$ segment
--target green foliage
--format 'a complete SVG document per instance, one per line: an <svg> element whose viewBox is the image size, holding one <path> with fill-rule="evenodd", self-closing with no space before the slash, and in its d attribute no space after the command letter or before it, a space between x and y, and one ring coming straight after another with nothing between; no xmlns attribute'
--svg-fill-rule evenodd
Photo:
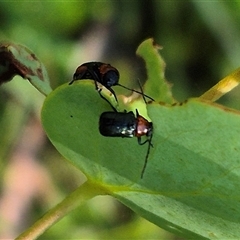
<svg viewBox="0 0 240 240"><path fill-rule="evenodd" d="M239 236L239 198L240 194L238 186L240 173L238 169L240 162L238 157L240 149L239 135L240 117L239 112L196 99L191 99L183 104L172 105L155 102L148 104L147 108L154 127L153 143L154 147L151 151L149 160L144 177L140 178L146 150L146 146L138 146L136 139L107 138L100 135L98 128L98 122L100 114L111 109L107 102L100 99L92 81L84 80L70 86L66 84L61 86L52 92L46 99L42 111L42 122L48 136L60 153L87 176L90 185L103 190L102 194L107 193L114 196L145 218L163 228L180 235L187 237L218 238L233 238ZM153 68L148 68L149 76L160 76L156 67L163 63L158 59L152 62ZM149 90L157 82L166 89L166 84L162 78L149 78L147 85ZM138 100L131 102L132 108L138 104ZM152 46L148 45L149 52L154 52ZM165 90L165 94L169 97L169 92Z"/></svg>
<svg viewBox="0 0 240 240"><path fill-rule="evenodd" d="M153 39L149 39L140 44L138 48L136 53L145 60L146 68L148 75L148 80L145 85L144 92L148 94L155 99L155 101L167 103L171 104L175 102L172 96L172 92L171 91L170 86L165 80L165 63L158 51L161 47L155 44L154 45Z"/></svg>
<svg viewBox="0 0 240 240"><path fill-rule="evenodd" d="M73 72L78 65L89 60L99 60L110 63L119 69L121 74L120 83L133 87L132 80L138 79L143 80L145 69L140 67L133 55L134 49L141 40L153 36L164 48L161 52L167 62L166 75L171 84L174 98L183 101L190 96L199 96L224 76L239 66L238 47L240 29L238 24L240 17L239 4L228 1L223 2L219 1L206 2L192 1L187 4L183 1L97 1L93 2L83 1L74 2L68 1L21 1L17 2L5 1L0 1L0 22L1 26L0 35L2 39L21 43L29 47L41 58L47 68L53 88L71 80ZM0 89L0 103L1 145L0 153L1 179L1 202L5 195L4 192L22 182L15 179L15 174L8 175L8 167L12 165L12 155L16 150L15 146L22 146L31 141L28 136L22 141L21 136L33 115L39 117L39 113L44 97L26 81L16 77L9 83L2 85ZM95 208L91 206L91 214L82 215L82 208L73 213L79 217L72 220L71 213L52 229L52 235L45 234L41 239L58 239L64 236L75 239L80 237L85 238L105 238L99 234L104 230L110 234L115 228L106 223L91 221L91 216L105 216L94 209L103 209L101 204L109 206L104 198L97 198ZM61 189L61 196L65 195L83 181L81 172L64 163L47 141L43 146L37 145L37 161L49 173L53 187L48 185L44 186L45 191ZM27 205L28 211L20 219L16 218L13 224L9 222L9 216L14 211L8 211L6 228L1 224L0 235L5 237L12 238L19 226L26 226L32 219L43 214L48 206L45 196L34 198L30 206L26 200L32 198L23 194L27 192L21 189L22 194L18 197L17 206L15 213L21 212L20 203ZM134 101L132 108L131 104L120 106L119 110L126 109L135 111L134 106L141 110L141 114L150 116L154 123L155 133L158 125L162 128L177 126L176 119L164 119L159 115L157 121L151 114L152 104L148 106L148 111L141 101ZM167 239L158 235L147 226L146 221L141 225L136 224L130 229L125 219L116 237L122 237L122 233L129 239L134 231L138 233L137 239L141 238L149 239L154 237L146 237L141 231L151 231L152 236L159 239ZM237 89L220 99L220 103L240 110L240 95ZM136 139L119 139L120 142L133 142L140 166L136 171L140 172L144 159L146 146L137 146ZM155 98L156 102L173 103L164 96L160 101L157 89L151 87L155 84L147 82L144 88L146 93ZM151 166L153 156L157 147L155 138L160 135L154 134L154 147L151 152L146 174ZM0 216L5 218L6 208L3 202ZM123 214L118 212L110 224L120 219ZM191 101L184 106L185 110L194 105L195 100ZM43 208L36 213L36 203L41 202ZM152 72L153 66L146 64L149 76ZM197 134L192 140L198 150ZM215 128L219 135L226 126L222 123L222 129ZM230 159L226 155L222 161L230 164ZM160 166L164 167L167 164L164 157ZM109 208L106 216L114 216ZM59 198L51 199L51 203L58 202ZM167 104L166 111L174 111ZM170 176L181 170L174 169ZM214 234L209 231L210 238L214 238ZM203 102L203 106L214 108ZM206 225L211 226L213 222L206 222ZM156 80L161 79L155 71L156 76ZM110 109L106 103L104 109ZM212 153L219 152L215 148ZM5 201L9 207L11 202ZM205 169L208 173L212 169ZM108 239L115 237L108 235ZM29 184L24 185L29 189ZM195 208L189 215L195 212ZM173 150L177 157L178 153ZM138 216L137 219L144 220ZM165 152L160 156L165 156ZM85 235L88 230L89 235Z"/></svg>
<svg viewBox="0 0 240 240"><path fill-rule="evenodd" d="M136 139L107 138L100 135L98 128L99 115L103 112L111 109L110 105L100 97L92 80L85 80L77 81L73 85L65 84L48 94L51 90L45 68L29 50L19 45L11 44L1 44L2 63L1 73L3 81L9 81L16 74L31 81L35 87L47 96L42 111L42 122L49 138L61 154L86 175L88 181L45 216L50 216L59 212L56 219L64 215L87 199L99 194L110 194L150 221L167 230L186 237L211 238L231 238L239 236L239 212L238 167L240 163L238 159L240 144L238 140L240 132L239 128L240 118L239 112L203 100L191 99L184 103L171 105L174 101L169 87L164 78L164 64L150 38L141 44L137 52L145 60L148 72L148 80L144 87L146 93L154 97L158 101L147 104L147 109L142 98L130 96L129 100L123 96L119 98L119 111L138 109L141 115L148 115L153 122L154 130L153 141L154 147L151 152L146 171L142 180L140 176L147 146L138 146ZM115 105L117 104L109 91L103 87L102 93ZM41 221L33 228L37 229L41 225ZM79 201L79 195L86 197Z"/></svg>

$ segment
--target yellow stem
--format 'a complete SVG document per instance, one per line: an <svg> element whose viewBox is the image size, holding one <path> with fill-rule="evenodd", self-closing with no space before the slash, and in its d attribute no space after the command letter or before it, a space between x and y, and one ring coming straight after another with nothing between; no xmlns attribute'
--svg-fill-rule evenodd
<svg viewBox="0 0 240 240"><path fill-rule="evenodd" d="M230 91L237 86L240 82L240 68L237 69L226 77L224 78L215 85L202 95L198 98L205 100L211 101L213 102L217 100L225 94Z"/></svg>

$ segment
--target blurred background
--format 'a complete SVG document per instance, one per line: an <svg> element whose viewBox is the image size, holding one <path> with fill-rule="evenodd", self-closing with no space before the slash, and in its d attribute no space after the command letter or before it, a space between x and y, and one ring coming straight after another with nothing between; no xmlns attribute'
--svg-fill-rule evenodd
<svg viewBox="0 0 240 240"><path fill-rule="evenodd" d="M20 43L31 49L46 66L53 88L71 80L75 69L84 62L97 61L109 63L120 71L120 83L133 88L139 78L143 82L147 79L143 61L134 54L138 46L146 38L153 37L157 43L163 47L161 53L166 63L166 79L171 83L174 96L180 102L188 98L199 96L228 74L240 66L240 1L163 1L149 0L75 1L0 1L0 40ZM80 185L85 179L83 175L60 156L47 139L41 127L40 112L44 97L25 80L16 77L10 82L2 85L0 89L0 176L0 239L12 239L28 227L47 211ZM75 239L112 239L116 238L127 239L180 239L136 215L129 209L110 197L98 197L88 202L87 206L71 213L45 233L39 239L58 239L62 238ZM219 103L240 110L240 89L236 88L229 94L220 99Z"/></svg>

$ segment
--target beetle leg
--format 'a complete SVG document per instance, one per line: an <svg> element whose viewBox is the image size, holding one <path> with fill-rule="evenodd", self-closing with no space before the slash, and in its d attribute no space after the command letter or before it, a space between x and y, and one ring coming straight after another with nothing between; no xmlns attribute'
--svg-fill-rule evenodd
<svg viewBox="0 0 240 240"><path fill-rule="evenodd" d="M108 102L110 106L111 106L114 111L114 112L118 112L117 111L112 105L108 99L104 97L101 93L102 89L100 88L99 87L98 92L101 98Z"/></svg>
<svg viewBox="0 0 240 240"><path fill-rule="evenodd" d="M73 78L69 83L69 85L72 85L73 82L82 78L85 73L86 72L82 73L78 79Z"/></svg>
<svg viewBox="0 0 240 240"><path fill-rule="evenodd" d="M150 141L148 139L143 142L141 141L141 137L136 138L138 139L138 143L139 145L143 145L148 142Z"/></svg>
<svg viewBox="0 0 240 240"><path fill-rule="evenodd" d="M143 142L141 141L141 137L136 138L138 139L138 143L139 145L143 145L147 143L147 141L152 148L153 146L152 142L151 144L151 139L148 139Z"/></svg>

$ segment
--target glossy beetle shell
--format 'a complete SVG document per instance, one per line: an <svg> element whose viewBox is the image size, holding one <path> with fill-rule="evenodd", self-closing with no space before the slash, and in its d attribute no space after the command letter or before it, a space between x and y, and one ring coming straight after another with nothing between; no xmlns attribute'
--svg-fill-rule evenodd
<svg viewBox="0 0 240 240"><path fill-rule="evenodd" d="M99 129L100 133L104 136L113 137L131 137L135 136L135 132L137 125L137 121L132 111L127 113L125 112L105 112L101 114L99 122Z"/></svg>
<svg viewBox="0 0 240 240"><path fill-rule="evenodd" d="M148 157L150 152L150 148L154 146L152 144L153 124L139 114L136 109L136 118L133 112L103 112L100 117L99 122L99 130L101 135L108 137L126 137L130 138L135 136L138 140L138 143L141 145L148 143L148 147L143 168L141 174L142 179L144 172L147 165ZM142 136L146 136L148 138L142 142L141 139Z"/></svg>

